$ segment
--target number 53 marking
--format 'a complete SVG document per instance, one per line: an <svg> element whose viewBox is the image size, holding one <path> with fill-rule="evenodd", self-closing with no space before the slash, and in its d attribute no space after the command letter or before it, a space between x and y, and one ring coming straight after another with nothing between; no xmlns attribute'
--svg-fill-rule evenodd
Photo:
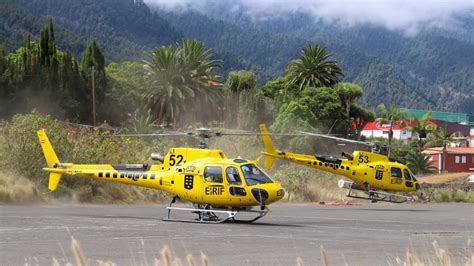
<svg viewBox="0 0 474 266"><path fill-rule="evenodd" d="M358 162L361 163L369 163L369 160L367 155L362 155L362 153L359 157Z"/></svg>

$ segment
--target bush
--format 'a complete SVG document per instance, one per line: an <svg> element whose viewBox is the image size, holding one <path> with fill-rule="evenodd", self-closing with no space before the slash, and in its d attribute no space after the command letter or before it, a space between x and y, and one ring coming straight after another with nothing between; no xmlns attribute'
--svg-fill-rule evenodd
<svg viewBox="0 0 474 266"><path fill-rule="evenodd" d="M46 165L36 132L39 128L45 128L52 144L61 162L73 162L79 164L111 164L134 163L150 163L149 155L154 151L162 152L168 149L169 143L153 140L145 141L138 138L134 139L129 138L111 137L111 130L97 129L89 127L73 126L53 120L48 116L44 116L35 111L25 115L16 115L8 122L3 122L0 137L0 168L13 174L23 176L37 186L40 191L46 191L48 181L47 174L41 169ZM129 187L125 185L91 181L83 178L71 177L66 177L61 180L58 190L51 194L58 197L76 198L80 201L98 201L102 202L113 201L131 202L140 201L159 200L163 199L162 192L156 191L151 193L142 188Z"/></svg>
<svg viewBox="0 0 474 266"><path fill-rule="evenodd" d="M277 181L281 182L286 191L286 199L290 201L303 201L310 202L333 201L347 201L346 195L346 191L338 188L337 182L340 177L335 175L317 170L295 165L283 165L279 170L275 172L274 177Z"/></svg>
<svg viewBox="0 0 474 266"><path fill-rule="evenodd" d="M456 188L431 188L427 193L428 196L430 201L437 202L461 202L474 203L474 193L460 189Z"/></svg>

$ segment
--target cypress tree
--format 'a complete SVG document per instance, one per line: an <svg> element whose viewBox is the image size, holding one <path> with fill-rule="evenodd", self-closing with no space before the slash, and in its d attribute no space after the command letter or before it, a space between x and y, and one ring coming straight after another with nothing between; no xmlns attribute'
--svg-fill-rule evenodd
<svg viewBox="0 0 474 266"><path fill-rule="evenodd" d="M90 99L88 106L91 106L90 111L92 108L92 67L94 67L94 78L96 106L99 107L101 102L105 99L106 81L105 60L103 55L98 46L94 40L89 42L85 52L82 59L81 68L81 73L87 85L86 84L88 98Z"/></svg>

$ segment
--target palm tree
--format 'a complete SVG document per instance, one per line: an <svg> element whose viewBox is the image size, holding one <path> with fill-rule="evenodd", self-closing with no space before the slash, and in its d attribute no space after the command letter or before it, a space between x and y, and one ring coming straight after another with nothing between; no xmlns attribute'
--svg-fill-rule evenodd
<svg viewBox="0 0 474 266"><path fill-rule="evenodd" d="M317 45L307 45L302 49L300 58L292 61L288 65L286 69L287 75L287 85L296 85L301 91L306 87L331 87L339 82L339 77L343 75L342 70L338 65L336 61L330 59L331 56L326 49Z"/></svg>
<svg viewBox="0 0 474 266"><path fill-rule="evenodd" d="M387 109L385 105L383 104L382 104L378 106L378 108L382 113L381 117L377 118L376 121L382 124L388 124L390 125L389 130L388 140L388 144L390 147L393 137L393 128L396 124L402 127L404 126L405 112L399 109L393 104L390 105L389 109Z"/></svg>
<svg viewBox="0 0 474 266"><path fill-rule="evenodd" d="M410 125L404 128L414 133L416 133L418 139L417 144L419 150L422 150L425 144L425 140L428 135L429 134L435 132L437 127L431 120L431 113L430 112L426 113L425 113L421 119L419 119L415 116L413 116L411 125Z"/></svg>
<svg viewBox="0 0 474 266"><path fill-rule="evenodd" d="M356 100L358 98L362 96L363 92L362 88L359 85L351 83L342 82L334 86L334 88L336 91L342 102L344 103L347 116L348 117L350 117L350 111L352 106Z"/></svg>
<svg viewBox="0 0 474 266"><path fill-rule="evenodd" d="M432 166L431 165L430 156L421 152L421 150L415 149L410 151L409 151L406 158L407 159L409 168L416 174L424 174L433 173L436 171L436 167Z"/></svg>
<svg viewBox="0 0 474 266"><path fill-rule="evenodd" d="M433 137L430 141L427 142L427 146L432 147L442 147L442 167L441 172L443 172L446 168L447 147L449 143L453 142L455 140L455 136L456 136L463 133L459 132L454 132L450 134L448 133L447 129L447 125L444 125L441 129L434 132Z"/></svg>
<svg viewBox="0 0 474 266"><path fill-rule="evenodd" d="M192 100L199 98L198 104L204 105L219 98L220 92L212 88L210 84L214 82L218 82L219 77L217 74L216 69L221 65L220 61L212 60L213 53L211 49L206 50L203 43L195 40L184 40L181 47L177 42L174 46L164 46L157 49L150 55L149 61L145 61L144 67L148 74L149 86L149 91L146 96L148 99L148 106L152 113L160 122L175 123L181 112L184 112L186 106L194 107ZM194 110L187 110L191 112Z"/></svg>

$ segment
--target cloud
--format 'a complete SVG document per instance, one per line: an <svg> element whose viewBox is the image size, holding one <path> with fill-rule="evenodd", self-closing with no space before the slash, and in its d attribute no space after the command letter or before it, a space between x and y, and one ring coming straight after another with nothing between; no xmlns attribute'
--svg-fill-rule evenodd
<svg viewBox="0 0 474 266"><path fill-rule="evenodd" d="M421 27L429 27L452 28L456 26L458 15L474 15L474 0L298 0L191 0L145 0L146 3L155 4L168 11L183 11L189 9L200 11L207 10L212 6L221 5L226 5L229 11L235 11L244 12L256 20L262 20L276 17L283 17L291 13L302 12L311 15L317 20L332 22L345 26L352 26L366 24L381 26L391 30L400 30L407 33L416 33Z"/></svg>

